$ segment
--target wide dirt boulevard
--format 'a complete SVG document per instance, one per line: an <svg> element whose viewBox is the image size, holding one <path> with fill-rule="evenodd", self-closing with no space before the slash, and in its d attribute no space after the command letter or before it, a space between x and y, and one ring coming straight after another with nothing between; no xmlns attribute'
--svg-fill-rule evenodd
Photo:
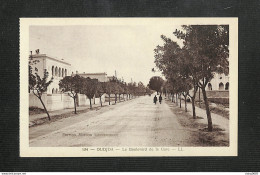
<svg viewBox="0 0 260 175"><path fill-rule="evenodd" d="M157 105L153 104L153 95L151 96L140 97L129 101L120 103L116 105L107 106L97 111L94 110L77 116L56 121L52 123L30 128L30 146L53 147L53 146L68 147L105 147L109 146L114 147L119 146L117 147L127 146L131 147L136 146L145 146L149 147L158 146L196 146L192 143L192 131L184 128L179 124L176 116L171 111L168 105L165 103L164 98L162 104L157 103Z"/></svg>

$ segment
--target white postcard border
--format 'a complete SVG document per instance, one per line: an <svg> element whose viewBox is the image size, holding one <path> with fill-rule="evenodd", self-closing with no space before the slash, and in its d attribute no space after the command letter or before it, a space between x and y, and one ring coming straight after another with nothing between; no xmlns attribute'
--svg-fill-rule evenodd
<svg viewBox="0 0 260 175"><path fill-rule="evenodd" d="M125 157L140 156L237 156L238 140L238 18L20 18L20 156L23 157L112 157L127 156ZM99 147L29 147L29 106L28 83L28 64L29 42L29 26L34 25L42 26L75 25L166 25L168 26L173 25L192 25L199 24L203 25L226 24L230 26L230 43L230 55L229 59L230 69L229 76L230 74L230 89L229 93L230 101L230 120L229 118L230 133L229 137L230 141L230 147L141 147L146 149L146 151L129 151L129 148L136 148L134 147L111 147L107 148Z"/></svg>

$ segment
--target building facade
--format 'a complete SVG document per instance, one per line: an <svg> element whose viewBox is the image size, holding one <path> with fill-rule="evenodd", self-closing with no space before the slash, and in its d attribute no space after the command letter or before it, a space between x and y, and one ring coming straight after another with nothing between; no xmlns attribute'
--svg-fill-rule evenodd
<svg viewBox="0 0 260 175"><path fill-rule="evenodd" d="M107 82L108 80L107 74L105 72L103 73L88 73L82 72L84 73L75 73L82 77L87 78L88 77L92 79L96 79L100 82Z"/></svg>
<svg viewBox="0 0 260 175"><path fill-rule="evenodd" d="M229 89L229 75L214 73L214 77L207 85L207 86L206 90L209 91L213 91L211 90L216 91L214 90L223 91L228 91Z"/></svg>
<svg viewBox="0 0 260 175"><path fill-rule="evenodd" d="M59 82L62 79L66 76L71 76L71 64L67 62L62 59L59 59L48 56L45 54L36 53L36 54L31 55L32 60L38 60L38 62L37 63L32 65L33 71L35 70L34 68L36 67L38 71L37 72L40 77L43 77L44 75L44 71L46 70L49 74L48 80L49 78L50 80L52 76L53 77L53 81L49 86L47 90L47 94L58 94L60 93Z"/></svg>

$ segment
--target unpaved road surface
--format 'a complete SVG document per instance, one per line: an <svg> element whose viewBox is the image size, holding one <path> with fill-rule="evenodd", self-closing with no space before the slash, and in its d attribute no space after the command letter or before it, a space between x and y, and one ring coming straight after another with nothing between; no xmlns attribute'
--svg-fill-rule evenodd
<svg viewBox="0 0 260 175"><path fill-rule="evenodd" d="M137 146L135 147L174 146L198 146L193 143L192 131L185 128L180 125L175 114L172 113L169 107L166 103L158 104L156 105L152 103L153 99L153 96L146 96L144 97L140 97L127 102L123 102L119 104L106 107L103 108L98 111L93 111L77 115L79 116L64 119L46 125L42 125L30 128L30 146L33 147L107 147L109 146L114 147L130 146L129 147Z"/></svg>

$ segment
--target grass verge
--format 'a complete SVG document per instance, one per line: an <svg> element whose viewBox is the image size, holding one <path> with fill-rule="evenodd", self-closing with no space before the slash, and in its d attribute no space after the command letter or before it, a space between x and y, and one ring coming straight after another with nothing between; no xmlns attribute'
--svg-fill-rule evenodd
<svg viewBox="0 0 260 175"><path fill-rule="evenodd" d="M192 142L203 147L211 147L229 146L229 138L228 133L225 132L224 133L222 129L215 125L213 125L213 130L212 132L208 132L207 128L207 124L200 123L199 120L201 120L201 118L193 119L192 115L186 112L185 111L183 107L181 108L174 103L171 102L167 100L166 101L172 111L177 117L179 123L188 130L188 129L193 131L193 138Z"/></svg>
<svg viewBox="0 0 260 175"><path fill-rule="evenodd" d="M211 112L222 116L228 119L229 119L229 111L226 110L224 105L219 104L215 104L214 107L209 101L210 106L209 107ZM196 101L195 106L203 109L205 110L206 109L205 106L204 102L201 103L200 107L199 106L199 102L197 102Z"/></svg>

